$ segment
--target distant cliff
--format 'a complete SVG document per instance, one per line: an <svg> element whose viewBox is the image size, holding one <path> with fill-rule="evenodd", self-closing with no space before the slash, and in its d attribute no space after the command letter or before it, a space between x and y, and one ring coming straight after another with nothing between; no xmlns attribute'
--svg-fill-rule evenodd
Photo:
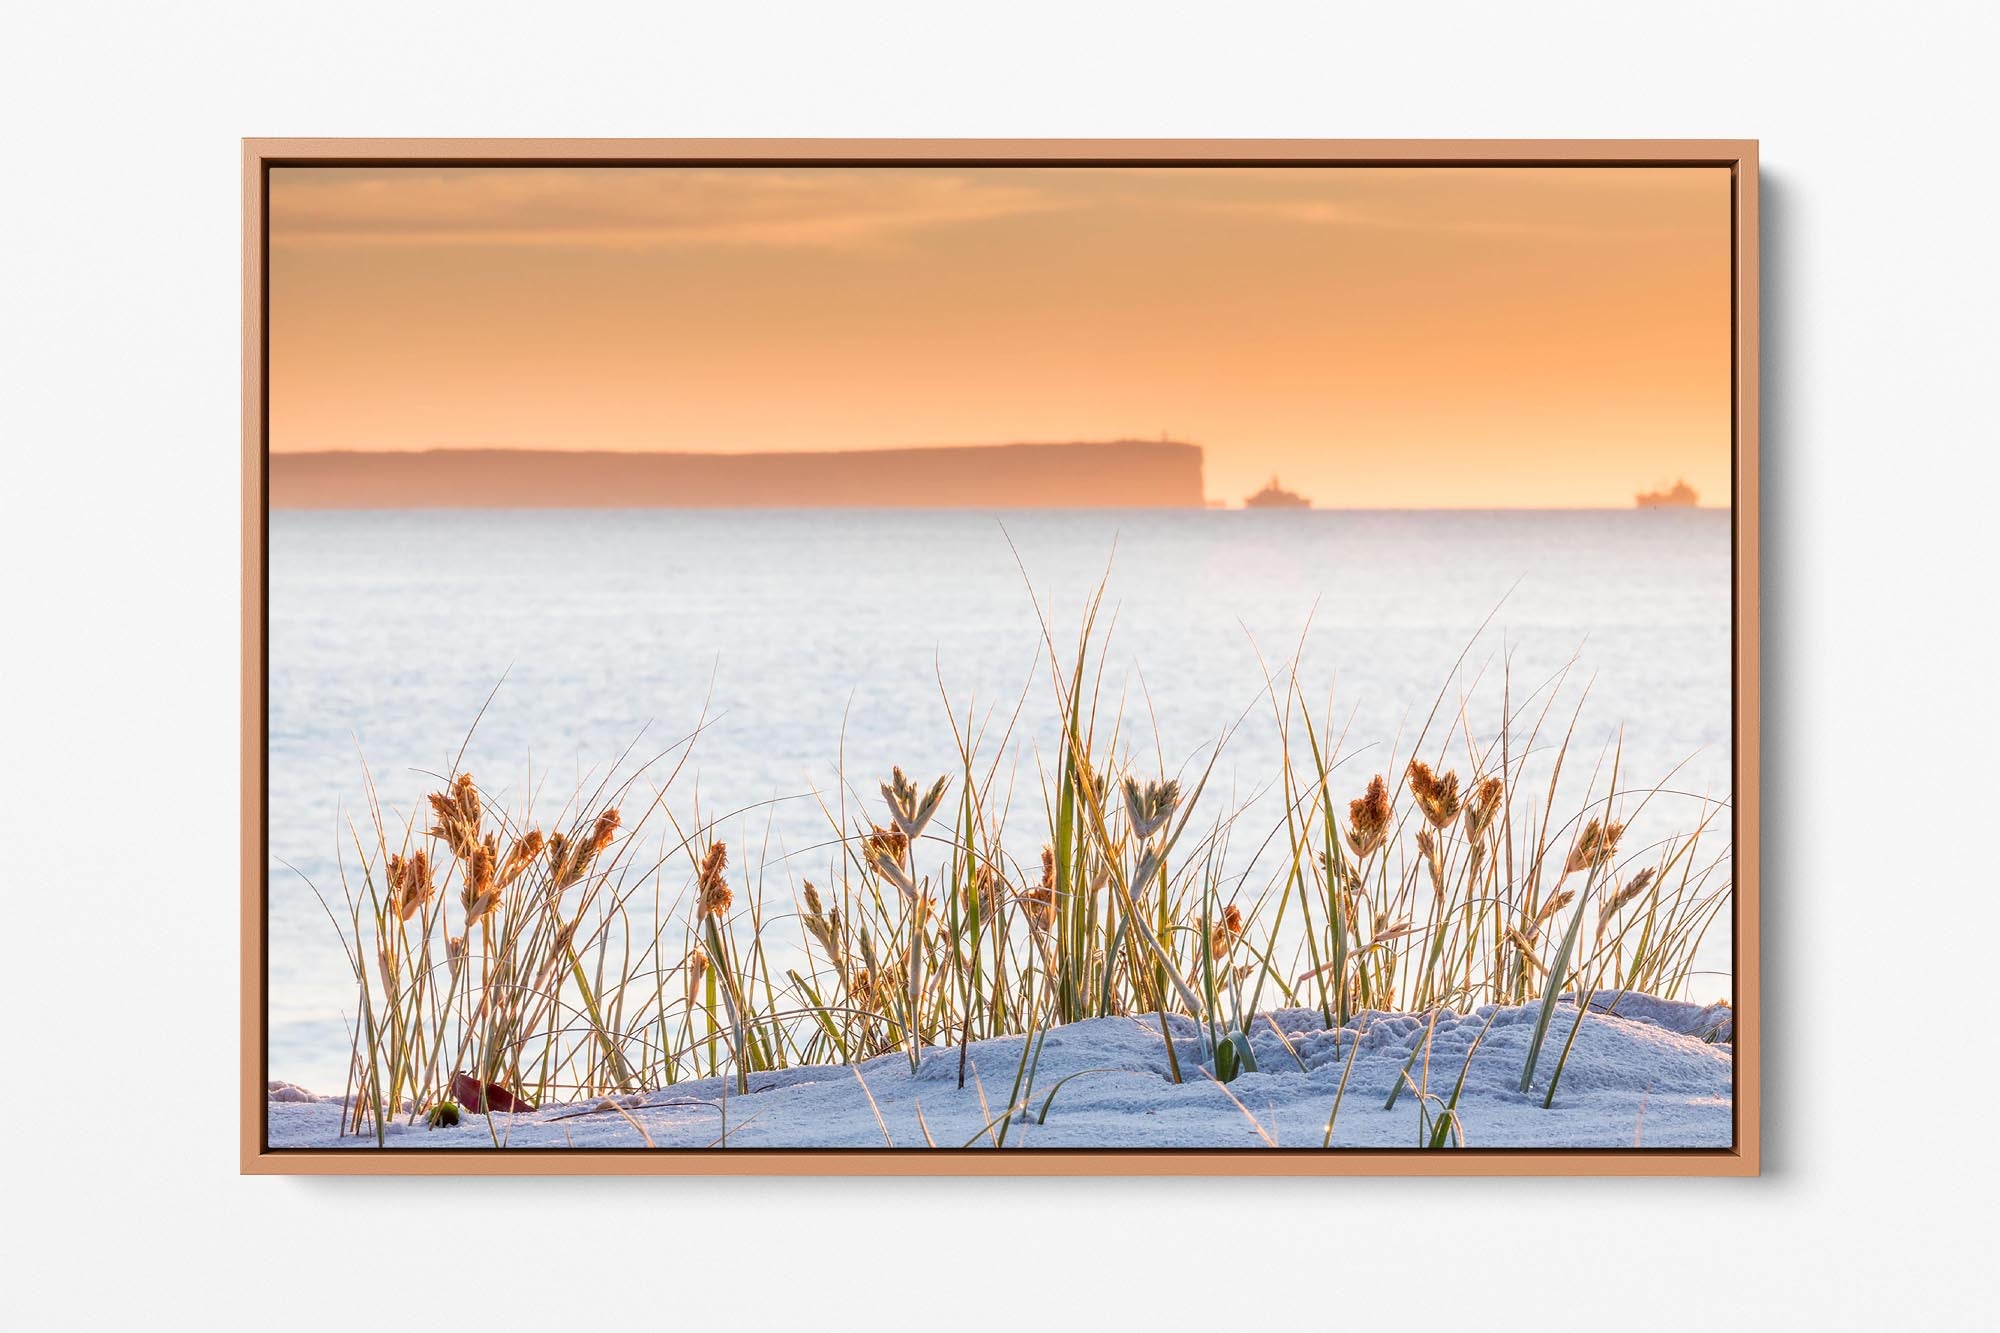
<svg viewBox="0 0 2000 1333"><path fill-rule="evenodd" d="M1027 444L825 452L729 454L496 450L274 453L270 456L269 503L279 508L558 507L930 507L963 508L1092 507L1202 507L1204 500L1201 448L1192 444L1127 440L1103 443Z"/></svg>

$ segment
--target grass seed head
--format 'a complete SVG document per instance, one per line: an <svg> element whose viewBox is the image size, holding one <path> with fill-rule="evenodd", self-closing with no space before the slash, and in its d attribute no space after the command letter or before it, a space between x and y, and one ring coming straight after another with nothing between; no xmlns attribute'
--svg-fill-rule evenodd
<svg viewBox="0 0 2000 1333"><path fill-rule="evenodd" d="M838 967L844 959L844 948L841 936L841 914L837 905L828 913L815 886L808 880L802 885L806 909L803 919L804 927L820 944L828 956Z"/></svg>
<svg viewBox="0 0 2000 1333"><path fill-rule="evenodd" d="M900 864L905 858L909 844L909 836L899 827L884 828L871 824L871 832L863 836L864 856L871 864L886 859Z"/></svg>
<svg viewBox="0 0 2000 1333"><path fill-rule="evenodd" d="M1433 828L1441 830L1457 820L1461 807L1458 774L1449 771L1440 776L1426 763L1412 758L1407 769L1409 787L1423 814Z"/></svg>
<svg viewBox="0 0 2000 1333"><path fill-rule="evenodd" d="M541 831L532 829L514 840L501 864L498 880L503 889L511 884L534 863L544 849L545 839Z"/></svg>
<svg viewBox="0 0 2000 1333"><path fill-rule="evenodd" d="M467 927L475 925L489 917L499 906L501 896L496 879L497 868L493 852L482 842L474 845L464 859L462 866L461 902L465 912Z"/></svg>
<svg viewBox="0 0 2000 1333"><path fill-rule="evenodd" d="M1429 827L1420 827L1415 834L1415 842L1427 865L1435 897L1441 900L1445 894L1445 871L1442 853L1436 834Z"/></svg>
<svg viewBox="0 0 2000 1333"><path fill-rule="evenodd" d="M1650 886L1655 876L1655 867L1647 866L1635 873L1624 885L1605 897L1600 908L1596 937L1601 940L1612 922L1614 915L1644 893Z"/></svg>
<svg viewBox="0 0 2000 1333"><path fill-rule="evenodd" d="M1564 890L1553 895L1545 901L1531 921L1526 934L1531 941L1538 936L1542 927L1573 902L1576 896L1574 891Z"/></svg>
<svg viewBox="0 0 2000 1333"><path fill-rule="evenodd" d="M733 900L733 894L724 875L727 863L726 842L716 841L711 844L700 860L697 871L698 905L698 916L704 918L712 916L719 917L727 913Z"/></svg>
<svg viewBox="0 0 2000 1333"><path fill-rule="evenodd" d="M481 845L480 827L482 816L481 800L475 781L470 773L460 772L447 792L431 793L428 798L436 821L430 833L444 839L457 855L463 859L470 858L475 848Z"/></svg>
<svg viewBox="0 0 2000 1333"><path fill-rule="evenodd" d="M407 921L430 902L436 891L427 855L419 849L406 857L391 853L388 862L388 877L390 892L390 908L402 921Z"/></svg>
<svg viewBox="0 0 2000 1333"><path fill-rule="evenodd" d="M1647 866L1638 871L1619 889L1607 898L1602 910L1607 913L1616 912L1646 891L1655 877L1655 867Z"/></svg>
<svg viewBox="0 0 2000 1333"><path fill-rule="evenodd" d="M1171 818L1180 798L1178 780L1150 781L1142 787L1135 777L1127 776L1122 783L1128 820L1133 836L1141 841L1149 840L1164 827Z"/></svg>
<svg viewBox="0 0 2000 1333"><path fill-rule="evenodd" d="M891 782L881 784L881 790L889 807L893 824L910 840L918 839L934 815L949 784L949 775L940 776L927 790L920 793L899 767L894 767Z"/></svg>
<svg viewBox="0 0 2000 1333"><path fill-rule="evenodd" d="M1504 796L1504 785L1499 777L1487 777L1476 784L1466 805L1464 817L1465 834L1469 841L1477 844L1491 825L1499 812Z"/></svg>
<svg viewBox="0 0 2000 1333"><path fill-rule="evenodd" d="M1587 823L1569 852L1565 862L1565 871L1571 873L1586 871L1606 864L1615 857L1618 843L1624 831L1623 823L1604 823L1594 816Z"/></svg>
<svg viewBox="0 0 2000 1333"><path fill-rule="evenodd" d="M606 808L593 822L590 828L576 838L568 838L561 834L552 835L549 844L552 888L559 891L569 888L583 879L598 856L608 848L614 839L620 823L620 812L615 808Z"/></svg>
<svg viewBox="0 0 2000 1333"><path fill-rule="evenodd" d="M1212 960L1220 962L1231 952L1243 932L1243 918L1239 907L1233 903L1225 907L1221 918L1212 928L1210 940L1210 952Z"/></svg>
<svg viewBox="0 0 2000 1333"><path fill-rule="evenodd" d="M588 846L593 857L607 850L614 838L621 821L620 811L616 808L607 808L594 821Z"/></svg>
<svg viewBox="0 0 2000 1333"><path fill-rule="evenodd" d="M695 1005L700 994L709 966L709 959L705 949L698 945L691 949L684 962L684 992L687 1005L691 1008Z"/></svg>
<svg viewBox="0 0 2000 1333"><path fill-rule="evenodd" d="M1364 858L1382 846L1387 838L1393 816L1389 792L1384 777L1379 774L1373 776L1363 796L1349 804L1350 828L1347 837L1349 849L1358 858Z"/></svg>

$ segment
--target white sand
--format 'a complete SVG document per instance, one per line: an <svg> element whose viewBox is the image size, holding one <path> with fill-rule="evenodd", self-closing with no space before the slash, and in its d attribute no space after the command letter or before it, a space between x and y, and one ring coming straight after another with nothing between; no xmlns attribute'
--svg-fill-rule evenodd
<svg viewBox="0 0 2000 1333"><path fill-rule="evenodd" d="M1416 1147L1423 1129L1423 1106L1407 1087L1392 1110L1383 1105L1410 1054L1425 1041L1426 1020L1409 1015L1367 1015L1344 1030L1328 1031L1316 1010L1282 1010L1258 1019L1251 1035L1259 1070L1221 1086L1202 1071L1194 1023L1170 1019L1185 1081L1173 1084L1157 1017L1096 1019L1052 1029L1046 1033L1031 1093L1007 1130L1007 1148L1197 1147L1208 1148L1319 1148L1357 1030L1364 1031L1337 1119L1335 1147ZM855 1067L809 1067L753 1075L748 1096L736 1096L732 1078L697 1081L608 1103L545 1107L533 1113L467 1117L455 1130L396 1124L385 1138L390 1148L578 1147L619 1148L927 1147L992 1146L988 1124L1009 1101L1023 1049L1020 1037L973 1042L960 1088L958 1049L929 1049L914 1073L906 1056L891 1054ZM1729 1010L1627 996L1608 1014L1593 1008L1578 1036L1551 1109L1541 1103L1577 1010L1559 1004L1530 1094L1517 1090L1536 1007L1502 1008L1472 1060L1457 1107L1466 1147L1728 1147L1732 1132L1732 1048ZM267 1111L271 1147L375 1147L375 1137L341 1137L342 1103L275 1083ZM1442 1015L1410 1075L1434 1097L1450 1099L1470 1046L1493 1011L1488 1006L1466 1016ZM1042 1124L1035 1123L1052 1088L1069 1075Z"/></svg>

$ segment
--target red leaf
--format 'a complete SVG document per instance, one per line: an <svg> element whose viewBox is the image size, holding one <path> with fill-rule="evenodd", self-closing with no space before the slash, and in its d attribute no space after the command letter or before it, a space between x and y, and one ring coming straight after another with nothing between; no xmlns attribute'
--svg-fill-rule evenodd
<svg viewBox="0 0 2000 1333"><path fill-rule="evenodd" d="M466 1110L475 1113L490 1111L506 1113L535 1111L534 1104L518 1097L499 1084L479 1080L463 1072L455 1072L450 1083L450 1096Z"/></svg>

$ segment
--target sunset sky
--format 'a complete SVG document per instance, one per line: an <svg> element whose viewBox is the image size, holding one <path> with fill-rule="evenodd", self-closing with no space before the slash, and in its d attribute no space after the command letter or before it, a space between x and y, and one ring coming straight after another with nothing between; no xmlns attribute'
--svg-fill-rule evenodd
<svg viewBox="0 0 2000 1333"><path fill-rule="evenodd" d="M271 174L271 444L274 451L464 447L749 451L1160 437L1204 445L1208 495L1236 504L1274 473L1322 507L1630 505L1633 493L1685 478L1710 505L1729 501L1729 174L1721 168L843 168L277 169Z"/></svg>

